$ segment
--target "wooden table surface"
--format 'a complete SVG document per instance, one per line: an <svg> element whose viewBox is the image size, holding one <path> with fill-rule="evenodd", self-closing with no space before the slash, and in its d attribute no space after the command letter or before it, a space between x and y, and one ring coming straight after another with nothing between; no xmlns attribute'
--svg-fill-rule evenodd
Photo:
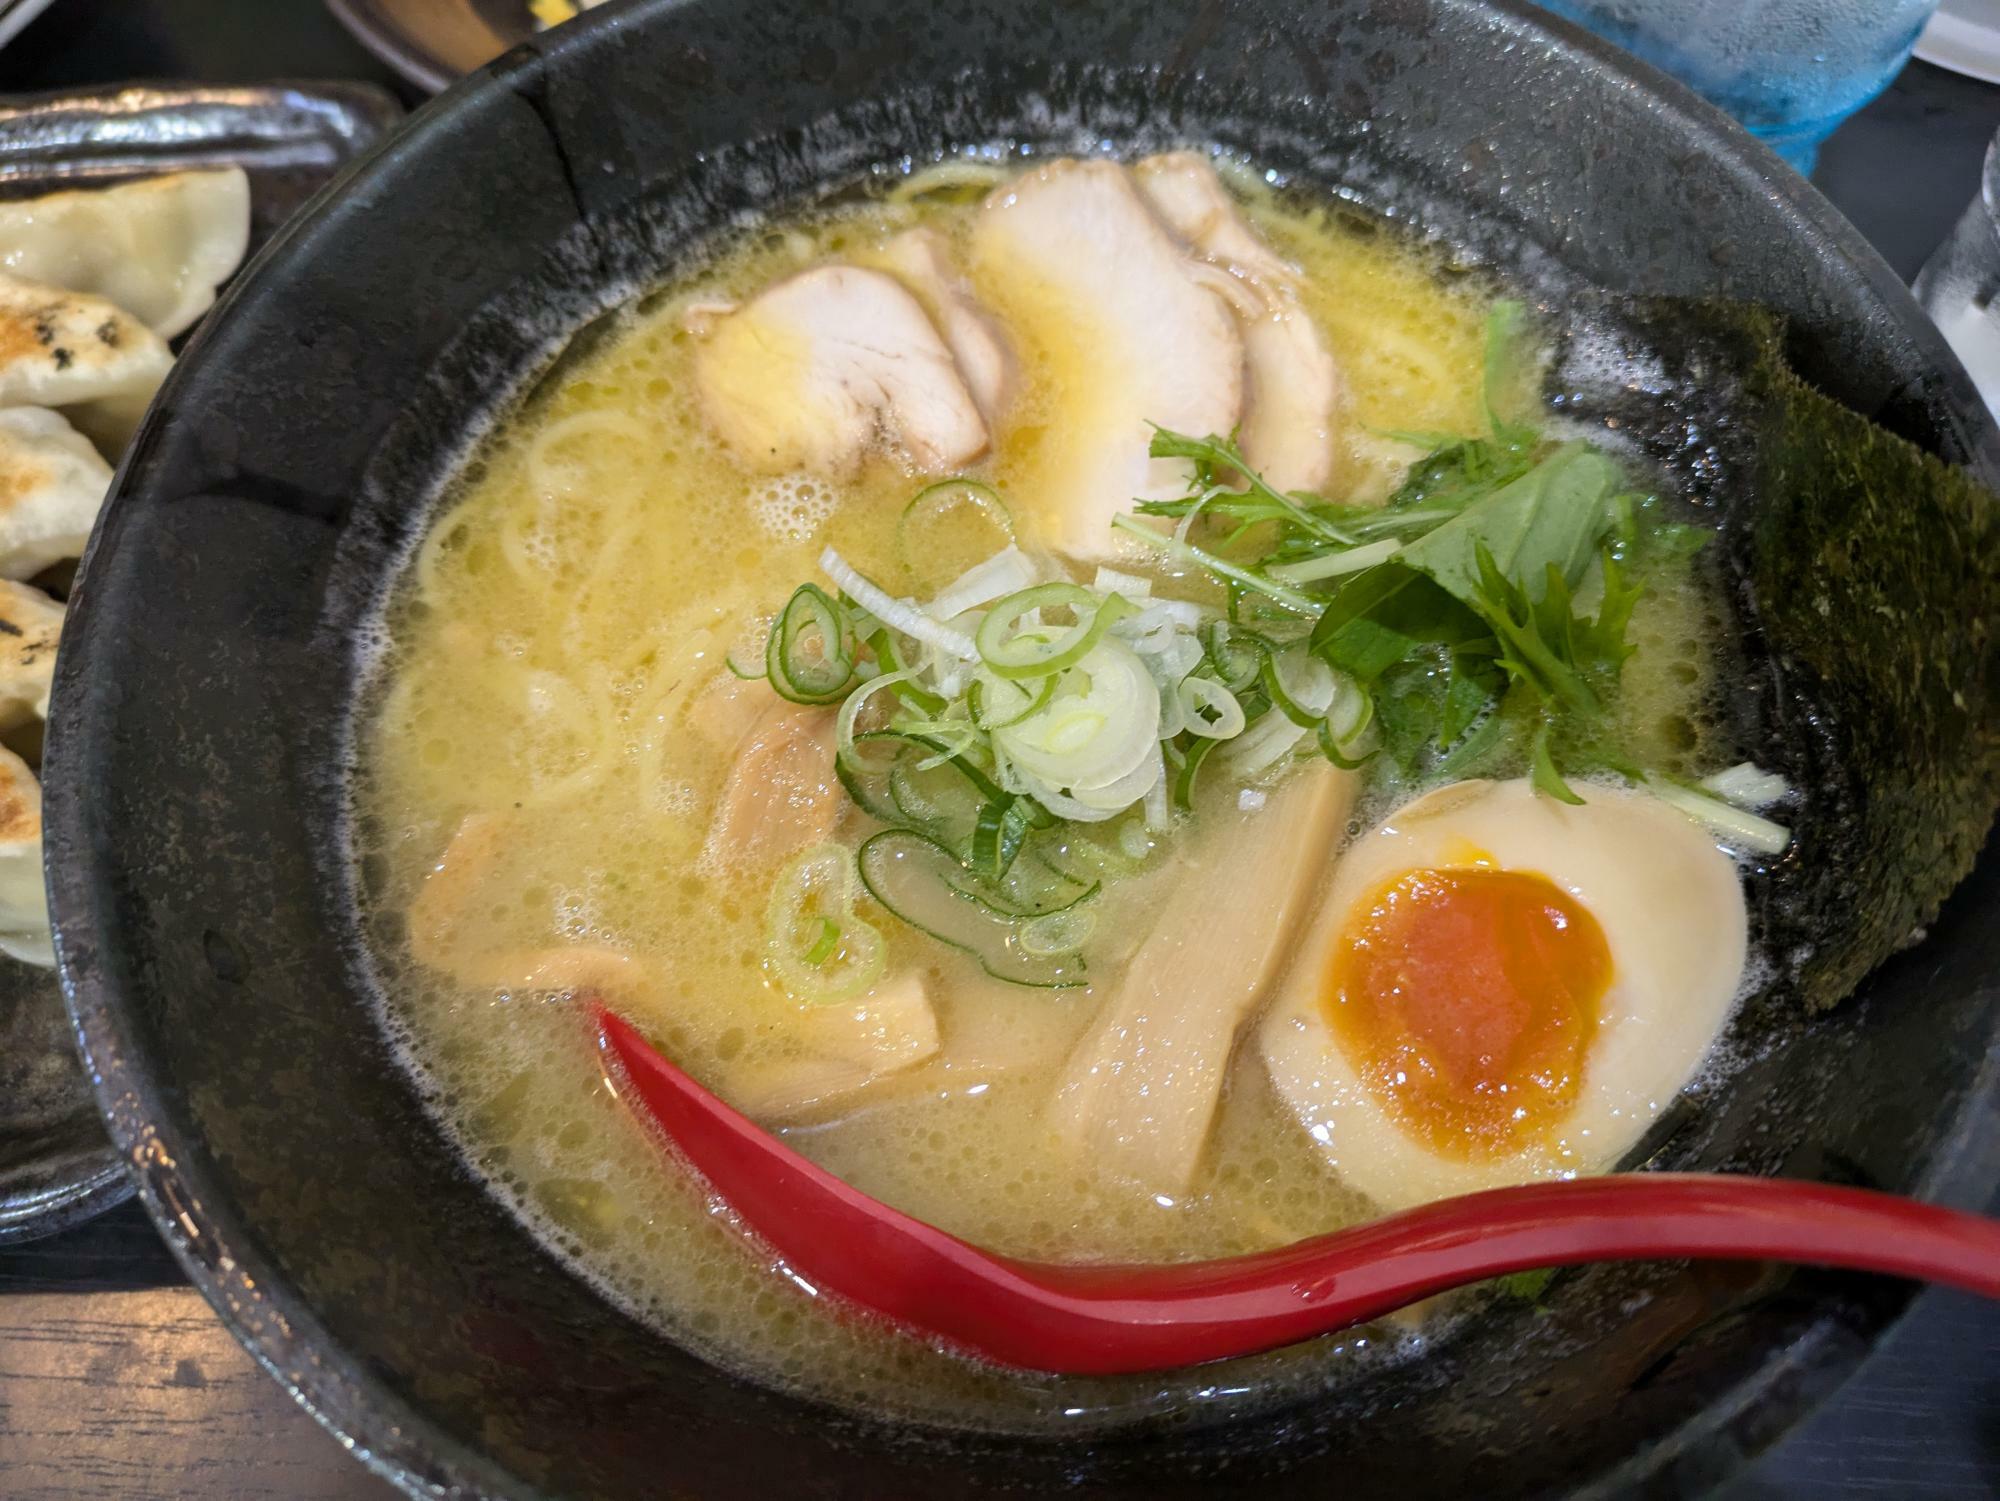
<svg viewBox="0 0 2000 1501"><path fill-rule="evenodd" d="M129 1205L57 1239L0 1250L0 1501L149 1501L169 1497L283 1501L391 1497L392 1488L363 1471L253 1363L184 1280L142 1213ZM1839 1396L1722 1493L1728 1501L1829 1501L1840 1496L1965 1501L2000 1497L2000 1307L1933 1292ZM61 0L0 55L0 93L56 88L142 77L244 82L279 77L359 77L387 83L385 73L326 18L316 0ZM2000 120L2000 92L1918 65L1829 144L1816 179L1907 278L1942 236L1977 186L1981 152Z"/></svg>

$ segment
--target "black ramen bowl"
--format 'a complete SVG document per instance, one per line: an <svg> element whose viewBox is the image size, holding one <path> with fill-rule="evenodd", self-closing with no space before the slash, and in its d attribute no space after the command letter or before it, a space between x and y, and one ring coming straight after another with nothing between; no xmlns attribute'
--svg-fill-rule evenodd
<svg viewBox="0 0 2000 1501"><path fill-rule="evenodd" d="M1766 1445L1849 1370L1912 1297L1907 1285L1822 1272L1664 1265L1594 1268L1562 1279L1543 1308L1502 1305L1438 1338L1420 1360L1333 1354L1321 1396L1219 1422L1163 1421L1085 1439L989 1437L896 1427L745 1384L620 1313L541 1250L454 1156L373 1020L342 838L348 717L363 666L355 643L446 474L486 417L526 391L568 340L724 229L899 160L1008 137L1066 151L1219 141L1458 246L1465 258L1580 289L1743 298L1784 317L1790 361L1824 392L1938 455L2000 481L2000 441L1946 349L1884 265L1805 183L1689 93L1524 7L1453 0L861 1L843 6L635 0L559 29L445 96L296 221L202 331L151 414L93 543L62 655L46 793L54 901L66 988L111 1127L167 1240L246 1346L358 1455L415 1494L882 1497L1677 1494L1699 1492ZM1887 960L1839 1007L1788 1018L1669 1146L1672 1165L1831 1176L1978 1207L2000 1179L1997 867L1989 858L1909 951ZM1874 851L1927 833L1926 770L1950 746L1912 724L1904 774L1890 757L1844 814L1857 883ZM1990 817L1993 787L1977 785L1938 858L1956 878ZM1905 734L1888 708L1821 726L1830 737Z"/></svg>

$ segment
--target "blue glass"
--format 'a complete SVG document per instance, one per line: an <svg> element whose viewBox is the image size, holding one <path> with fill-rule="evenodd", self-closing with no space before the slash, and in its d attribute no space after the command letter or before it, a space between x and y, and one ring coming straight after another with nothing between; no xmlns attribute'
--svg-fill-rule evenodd
<svg viewBox="0 0 2000 1501"><path fill-rule="evenodd" d="M1836 126L1882 91L1905 63L1939 0L1539 0L1545 8L1584 26L1674 75L1732 114L1802 172L1811 171L1819 145Z"/></svg>

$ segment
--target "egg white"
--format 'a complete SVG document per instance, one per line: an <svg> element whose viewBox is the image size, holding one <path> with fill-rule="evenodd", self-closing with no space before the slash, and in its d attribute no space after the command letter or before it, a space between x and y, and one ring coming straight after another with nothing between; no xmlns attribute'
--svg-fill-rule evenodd
<svg viewBox="0 0 2000 1501"><path fill-rule="evenodd" d="M1691 1079L1728 1016L1745 970L1748 921L1738 873L1701 826L1647 794L1579 784L1583 806L1567 806L1518 781L1454 783L1411 802L1349 848L1341 858L1322 909L1259 1031L1261 1051L1276 1088L1346 1181L1390 1210L1484 1188L1596 1171L1614 1164ZM1401 1129L1343 1053L1325 1015L1323 994L1335 945L1363 903L1379 888L1413 869L1478 867L1541 874L1590 912L1603 930L1614 970L1574 1106L1560 1124L1513 1152L1465 1160L1440 1155Z"/></svg>

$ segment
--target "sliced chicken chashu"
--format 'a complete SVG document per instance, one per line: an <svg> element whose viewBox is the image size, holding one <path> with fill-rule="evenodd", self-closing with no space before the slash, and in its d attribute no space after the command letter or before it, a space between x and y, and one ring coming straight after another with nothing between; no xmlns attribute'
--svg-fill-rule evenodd
<svg viewBox="0 0 2000 1501"><path fill-rule="evenodd" d="M1355 775L1316 760L1273 791L1262 808L1238 821L1218 814L1196 838L1190 866L1154 911L1153 931L1069 1060L1049 1107L1051 1124L1080 1154L1157 1194L1184 1192L1200 1160L1238 1034L1286 963L1338 845L1355 795Z"/></svg>
<svg viewBox="0 0 2000 1501"><path fill-rule="evenodd" d="M895 235L880 251L880 264L899 278L924 304L955 358L960 374L989 423L995 421L1008 404L1016 378L1013 356L997 325L979 306L950 258L941 236L925 227Z"/></svg>
<svg viewBox="0 0 2000 1501"><path fill-rule="evenodd" d="M940 1039L935 1014L922 977L912 972L887 977L866 995L849 1002L806 1005L774 1028L795 1051L738 1067L723 1078L724 1093L737 1108L754 1119L780 1121L835 1107L881 1081L900 1074L938 1054Z"/></svg>
<svg viewBox="0 0 2000 1501"><path fill-rule="evenodd" d="M1275 289L1295 286L1301 273L1267 244L1248 223L1209 160L1196 152L1182 151L1153 155L1137 163L1131 170L1148 202L1180 239L1208 259L1239 276Z"/></svg>
<svg viewBox="0 0 2000 1501"><path fill-rule="evenodd" d="M410 950L419 963L444 971L469 987L502 991L591 991L613 996L626 995L648 983L644 964L622 951L605 945L553 945L492 949L480 946L466 921L479 902L490 899L490 882L514 833L507 821L493 814L473 813L461 823L408 908L407 929Z"/></svg>
<svg viewBox="0 0 2000 1501"><path fill-rule="evenodd" d="M1337 369L1314 324L1297 298L1298 272L1261 239L1242 214L1209 161L1194 152L1174 152L1150 157L1135 165L1134 175L1151 206L1182 242L1212 265L1229 284L1216 283L1242 322L1248 384L1239 441L1247 459L1270 484L1282 491L1319 491L1329 480L1333 465L1333 430L1340 389Z"/></svg>
<svg viewBox="0 0 2000 1501"><path fill-rule="evenodd" d="M871 449L881 448L901 456L919 473L947 472L984 454L990 441L985 421L944 340L917 298L887 272L833 264L805 271L776 283L739 308L706 314L699 320L695 375L704 412L716 433L745 464L764 473L808 472L836 476L853 472Z"/></svg>
<svg viewBox="0 0 2000 1501"><path fill-rule="evenodd" d="M835 774L836 715L833 709L796 706L775 698L739 746L712 819L703 856L712 865L769 864L828 838L838 815L842 793Z"/></svg>
<svg viewBox="0 0 2000 1501"><path fill-rule="evenodd" d="M1111 162L1065 160L1034 170L989 196L974 222L972 248L976 281L1050 384L1049 417L1036 437L1018 493L1044 505L1044 531L1052 544L1078 557L1106 557L1121 551L1110 523L1137 498L1167 498L1183 492L1186 463L1149 458L1150 422L1197 435L1230 433L1243 413L1244 347L1235 320L1220 296L1195 281L1188 256L1141 197L1128 171Z"/></svg>

